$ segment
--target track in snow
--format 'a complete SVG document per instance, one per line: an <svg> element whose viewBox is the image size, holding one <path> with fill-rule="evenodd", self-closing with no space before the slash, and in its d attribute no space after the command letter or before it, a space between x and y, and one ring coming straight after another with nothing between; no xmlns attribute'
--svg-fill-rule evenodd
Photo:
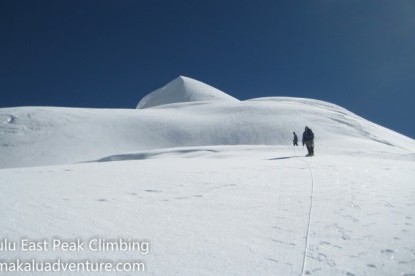
<svg viewBox="0 0 415 276"><path fill-rule="evenodd" d="M306 239L304 253L302 266L301 275L304 275L305 270L307 253L309 241L309 234L311 222L313 206L314 188L314 182L313 173L310 165L309 162L303 159L300 159L306 163L309 169L311 180L311 188L309 213L308 218L307 229L305 237Z"/></svg>

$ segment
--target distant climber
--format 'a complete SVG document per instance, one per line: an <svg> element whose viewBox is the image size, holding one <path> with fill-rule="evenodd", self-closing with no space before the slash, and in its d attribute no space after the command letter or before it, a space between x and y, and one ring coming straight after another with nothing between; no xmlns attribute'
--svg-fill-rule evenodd
<svg viewBox="0 0 415 276"><path fill-rule="evenodd" d="M312 130L306 126L304 131L303 133L302 142L303 146L306 145L308 152L307 156L314 156L314 134Z"/></svg>
<svg viewBox="0 0 415 276"><path fill-rule="evenodd" d="M293 144L294 146L298 146L298 138L295 132L293 132L294 137L293 140Z"/></svg>

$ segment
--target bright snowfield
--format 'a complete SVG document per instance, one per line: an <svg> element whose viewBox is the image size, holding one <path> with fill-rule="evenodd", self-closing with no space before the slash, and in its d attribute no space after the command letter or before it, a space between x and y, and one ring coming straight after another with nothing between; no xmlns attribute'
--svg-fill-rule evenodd
<svg viewBox="0 0 415 276"><path fill-rule="evenodd" d="M0 260L28 259L127 260L142 260L145 264L145 275L415 275L415 141L364 119L336 105L316 100L278 97L239 101L214 88L186 77L180 77L143 99L136 109L87 109L44 107L0 108L0 231L2 239L18 241L24 237L39 240L56 237L67 240L79 238L86 241L93 237L147 240L150 244L150 252L146 255L136 252L14 252L0 251ZM296 131L300 139L305 125L313 129L316 136L316 157L307 158L305 148L291 146L292 131ZM107 273L103 275L120 275L120 273Z"/></svg>

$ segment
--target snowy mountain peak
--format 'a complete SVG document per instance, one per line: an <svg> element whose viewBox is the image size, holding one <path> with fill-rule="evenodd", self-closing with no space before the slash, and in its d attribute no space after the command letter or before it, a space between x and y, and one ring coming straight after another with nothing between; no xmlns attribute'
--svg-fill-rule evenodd
<svg viewBox="0 0 415 276"><path fill-rule="evenodd" d="M154 91L142 98L142 100L137 104L137 109L142 109L166 104L183 102L206 101L238 101L237 99L209 85L191 78L183 76L180 76L175 79L164 86Z"/></svg>

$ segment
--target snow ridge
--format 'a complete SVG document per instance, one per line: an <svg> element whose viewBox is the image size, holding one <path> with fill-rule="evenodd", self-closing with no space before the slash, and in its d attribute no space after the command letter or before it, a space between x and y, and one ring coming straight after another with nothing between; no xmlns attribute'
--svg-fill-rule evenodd
<svg viewBox="0 0 415 276"><path fill-rule="evenodd" d="M223 101L227 102L232 101L237 102L237 99L213 87L201 82L185 76L180 76L175 79L164 86L152 92L144 97L137 105L137 109L141 109L173 103L203 101Z"/></svg>
<svg viewBox="0 0 415 276"><path fill-rule="evenodd" d="M181 77L157 95L151 95L142 101L143 109L104 109L37 107L0 108L0 230L8 241L19 241L24 236L36 242L56 237L71 238L104 237L108 240L118 238L150 241L151 253L142 256L147 274L164 275L253 275L412 275L415 270L414 224L415 180L415 141L364 119L334 104L308 99L278 97L238 101L196 82ZM114 249L97 253L86 249L81 252L0 250L0 259L9 261L18 259L55 260L130 260L133 252ZM292 130L300 135L306 124L315 132L316 157L305 157L305 148L292 146ZM91 275L86 271L78 271L76 275ZM0 237L0 247L7 243Z"/></svg>
<svg viewBox="0 0 415 276"><path fill-rule="evenodd" d="M143 98L136 109L99 109L48 107L20 107L0 109L0 168L64 164L91 160L114 159L141 159L170 156L169 149L176 148L191 147L190 152L178 150L172 155L189 156L205 154L205 151L194 151L194 147L232 145L244 145L291 146L293 130L300 136L306 124L310 126L316 135L316 146L319 152L326 149L329 153L349 151L354 154L387 152L391 154L406 154L407 158L411 158L415 148L414 140L368 121L345 109L330 103L310 99L279 97L271 97L240 101L215 88L201 82L182 76ZM162 150L156 155L148 150Z"/></svg>

